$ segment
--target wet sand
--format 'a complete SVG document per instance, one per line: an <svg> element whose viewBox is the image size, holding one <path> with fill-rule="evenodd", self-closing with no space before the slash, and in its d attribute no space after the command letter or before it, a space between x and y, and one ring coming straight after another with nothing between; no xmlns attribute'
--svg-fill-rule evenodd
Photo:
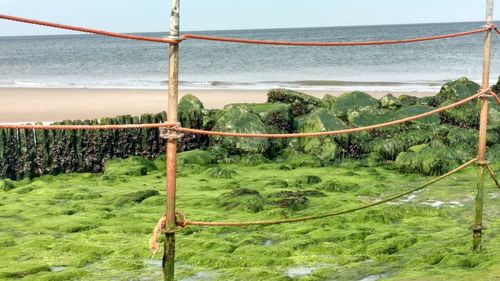
<svg viewBox="0 0 500 281"><path fill-rule="evenodd" d="M129 114L138 115L145 113L156 113L166 110L167 104L167 90L117 89L82 89L42 88L0 88L0 103L2 107L0 115L0 122L33 122L37 121L46 122L73 119L89 119ZM213 109L222 108L225 104L236 103L258 103L265 102L267 98L267 90L240 90L236 89L210 90L198 89L194 90L180 90L179 98L186 94L193 94L201 100L206 108ZM320 98L327 94L338 96L344 92L320 91L303 91L306 93ZM436 94L429 92L410 92L400 93L390 92L396 96L403 94L419 96L427 96ZM389 92L367 92L372 96L380 98Z"/></svg>

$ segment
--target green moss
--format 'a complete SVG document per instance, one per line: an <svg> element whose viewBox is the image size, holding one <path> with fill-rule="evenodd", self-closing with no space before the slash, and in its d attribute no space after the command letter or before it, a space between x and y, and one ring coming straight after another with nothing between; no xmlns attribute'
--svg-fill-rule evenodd
<svg viewBox="0 0 500 281"><path fill-rule="evenodd" d="M122 195L116 199L116 204L121 205L131 203L140 203L146 199L150 197L156 196L160 193L156 190L142 190L140 191L134 192Z"/></svg>
<svg viewBox="0 0 500 281"><path fill-rule="evenodd" d="M230 209L236 209L255 213L262 211L265 203L264 200L258 191L253 190L244 188L237 188L232 191L227 193L222 194L218 199L219 205L225 208Z"/></svg>
<svg viewBox="0 0 500 281"><path fill-rule="evenodd" d="M105 163L104 176L109 179L114 179L121 176L142 176L147 175L148 171L155 170L157 169L155 165L150 161L142 157L133 157L126 159L116 159L110 160Z"/></svg>
<svg viewBox="0 0 500 281"><path fill-rule="evenodd" d="M335 103L332 108L332 112L338 117L346 121L348 111L353 109L374 106L378 106L378 100L363 92L355 91L356 92L347 93L343 94L336 99Z"/></svg>
<svg viewBox="0 0 500 281"><path fill-rule="evenodd" d="M456 152L447 147L438 141L433 141L429 146L423 147L420 151L414 152L402 152L396 157L395 166L400 172L413 173L419 173L427 175L440 175L458 166L460 162L460 160Z"/></svg>
<svg viewBox="0 0 500 281"><path fill-rule="evenodd" d="M273 89L268 92L268 103L285 103L291 105L291 112L294 117L300 116L306 114L310 112L317 107L321 106L321 100L312 96L307 95L302 93L290 90L284 89Z"/></svg>
<svg viewBox="0 0 500 281"><path fill-rule="evenodd" d="M5 179L0 181L0 190L7 191L9 191L16 188L16 186L13 181L12 181L8 179Z"/></svg>
<svg viewBox="0 0 500 281"><path fill-rule="evenodd" d="M210 177L220 179L231 179L236 173L236 171L231 169L219 167L215 167L208 170L207 173Z"/></svg>
<svg viewBox="0 0 500 281"><path fill-rule="evenodd" d="M480 254L470 254L471 236L467 225L472 223L473 200L477 169L471 167L422 191L387 204L331 218L284 225L241 227L188 227L176 234L176 278L204 278L208 272L217 272L213 280L290 280L287 274L299 267L306 267L311 273L293 278L301 280L360 280L368 276L386 273L389 280L494 280L499 273L500 239L494 233L500 222L494 214L499 211L494 198L494 183L487 179L485 189L493 191L485 196L485 205L489 206L485 214L484 251ZM22 280L123 280L161 279L161 256L157 255L152 259L147 246L152 229L164 212L165 180L163 171L153 170L142 176L119 175L118 180L110 181L101 175L79 174L65 174L12 182L17 188L8 192L0 192L0 227L1 279L7 279L5 274L32 272ZM365 168L359 161L349 160L322 166L316 156L290 151L279 159L255 166L246 166L238 160L231 164L214 164L213 160L180 164L184 176L177 179L177 209L183 212L188 220L211 221L243 221L301 217L343 210L371 203L419 185L433 178L419 175L398 174L388 166ZM215 167L237 171L230 179L209 177L206 170ZM142 190L160 191L138 204L132 195ZM423 153L440 145L429 143L419 148L408 148L407 153ZM447 139L449 130L433 131L434 138ZM445 202L440 208L424 205L433 200ZM495 144L488 149L489 153L500 151ZM53 267L63 267L62 272L48 271ZM116 204L117 198L128 198L123 204ZM295 189L297 180L302 181L302 189ZM21 195L15 190L31 190ZM449 204L454 201L460 202L461 206ZM421 135L430 128L421 128Z"/></svg>
<svg viewBox="0 0 500 281"><path fill-rule="evenodd" d="M216 155L214 155L211 151L197 150L193 150L184 152L178 154L177 163L181 165L184 164L208 165L215 163L216 159Z"/></svg>
<svg viewBox="0 0 500 281"><path fill-rule="evenodd" d="M269 127L261 121L259 115L255 113L248 107L244 105L234 105L232 106L227 106L222 112L219 118L216 122L213 129L216 131L244 133L269 133ZM213 144L220 146L233 153L263 153L270 148L270 143L267 139L255 138L216 137L211 138Z"/></svg>

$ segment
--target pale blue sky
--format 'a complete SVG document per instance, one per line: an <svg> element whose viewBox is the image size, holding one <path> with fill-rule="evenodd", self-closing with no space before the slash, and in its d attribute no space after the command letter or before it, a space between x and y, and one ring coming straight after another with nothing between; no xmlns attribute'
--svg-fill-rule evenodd
<svg viewBox="0 0 500 281"><path fill-rule="evenodd" d="M308 0L181 0L181 31L204 30L303 27L416 23L474 21L484 21L486 0ZM170 7L170 0L51 0L47 1L35 0L0 0L0 13L62 23L96 28L119 32L129 32L168 31L168 19ZM22 35L65 34L70 32L16 23L12 23L0 20L0 36ZM495 19L500 18L500 0L497 1L494 11Z"/></svg>

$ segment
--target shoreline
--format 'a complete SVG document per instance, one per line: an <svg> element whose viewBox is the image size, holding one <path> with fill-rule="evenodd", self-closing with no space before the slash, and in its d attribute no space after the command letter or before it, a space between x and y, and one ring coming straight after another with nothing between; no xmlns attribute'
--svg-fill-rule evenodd
<svg viewBox="0 0 500 281"><path fill-rule="evenodd" d="M70 88L0 88L0 102L3 106L0 116L0 122L18 123L23 122L49 122L67 120L92 119L122 115L140 115L144 113L156 113L167 110L167 89L122 89ZM267 90L239 89L179 89L179 99L186 94L192 94L200 99L206 109L219 109L230 103L264 103L267 99ZM420 97L436 95L436 92L418 92L368 91L367 93L376 98L380 98L389 93L395 96L404 95L411 95ZM347 91L341 91L306 90L301 92L320 98L327 94L338 96Z"/></svg>

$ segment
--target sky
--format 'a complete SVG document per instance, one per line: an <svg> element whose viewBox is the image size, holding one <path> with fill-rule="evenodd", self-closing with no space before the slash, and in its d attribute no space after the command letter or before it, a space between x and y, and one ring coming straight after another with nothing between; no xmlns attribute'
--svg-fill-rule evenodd
<svg viewBox="0 0 500 281"><path fill-rule="evenodd" d="M181 0L181 31L245 29L306 27L365 25L446 22L484 21L486 0ZM32 0L0 0L0 14L4 14L60 23L101 29L118 32L162 32L168 30L171 0L52 0L48 1ZM36 35L67 34L71 32L0 20L0 36ZM500 0L498 0L494 9L494 19L500 19Z"/></svg>

